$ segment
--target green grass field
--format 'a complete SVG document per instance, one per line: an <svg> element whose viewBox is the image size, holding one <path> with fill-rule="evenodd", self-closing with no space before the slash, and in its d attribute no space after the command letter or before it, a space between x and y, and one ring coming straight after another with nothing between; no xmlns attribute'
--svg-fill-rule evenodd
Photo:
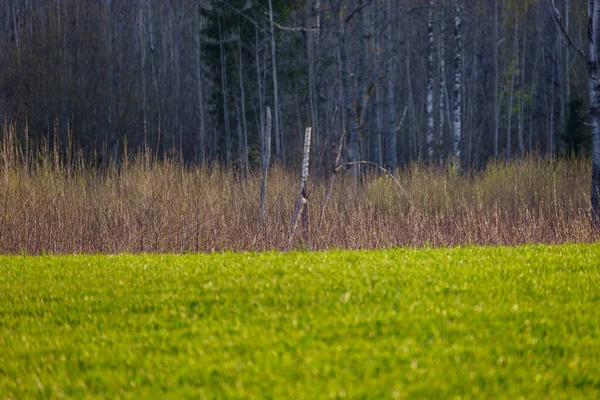
<svg viewBox="0 0 600 400"><path fill-rule="evenodd" d="M543 247L434 249L406 249L359 252L232 254L165 256L146 255L37 257L0 257L0 398L167 398L519 398L600 398L600 244Z"/></svg>

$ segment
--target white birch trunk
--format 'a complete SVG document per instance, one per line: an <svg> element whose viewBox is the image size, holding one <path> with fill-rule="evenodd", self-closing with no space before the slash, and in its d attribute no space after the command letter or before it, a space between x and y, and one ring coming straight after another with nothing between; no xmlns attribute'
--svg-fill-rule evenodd
<svg viewBox="0 0 600 400"><path fill-rule="evenodd" d="M453 114L454 118L453 127L453 152L458 162L460 162L461 154L460 144L461 140L461 123L462 117L461 113L462 105L462 37L462 13L460 0L455 0L455 38L456 42L455 61L454 99L453 108Z"/></svg>
<svg viewBox="0 0 600 400"><path fill-rule="evenodd" d="M430 162L433 160L434 152L434 126L433 105L434 101L433 84L434 52L433 12L434 2L433 0L429 0L428 19L427 18L428 41L427 81L427 96L426 101L427 127L426 140L428 152L428 158Z"/></svg>
<svg viewBox="0 0 600 400"><path fill-rule="evenodd" d="M305 133L301 180L301 191L293 219L288 237L288 245L290 244L299 219L302 218L303 236L305 243L308 243L309 239L308 203L306 190L309 171L309 164L311 140L311 135L312 131L311 127L307 127Z"/></svg>

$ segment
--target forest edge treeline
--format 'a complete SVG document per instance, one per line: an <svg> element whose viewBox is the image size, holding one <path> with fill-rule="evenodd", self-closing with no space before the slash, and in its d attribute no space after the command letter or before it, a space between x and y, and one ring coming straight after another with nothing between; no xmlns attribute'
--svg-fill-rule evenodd
<svg viewBox="0 0 600 400"><path fill-rule="evenodd" d="M346 131L344 159L364 159L393 168L417 160L437 163L458 154L465 167L480 167L491 158L514 158L527 153L568 154L591 148L587 123L586 66L564 38L548 1L402 0L333 0L321 1L243 0L183 1L136 0L127 2L56 0L25 1L1 0L0 71L0 104L4 125L17 122L21 134L27 125L29 140L53 142L56 134L64 150L69 140L89 157L103 158L122 151L125 137L130 151L147 146L159 154L176 154L188 162L220 162L229 168L243 169L260 166L260 138L264 131L266 105L273 107L274 160L293 167L300 166L304 127L313 128L315 163L321 172L331 168L339 136ZM555 1L574 42L585 48L588 11L565 0Z"/></svg>

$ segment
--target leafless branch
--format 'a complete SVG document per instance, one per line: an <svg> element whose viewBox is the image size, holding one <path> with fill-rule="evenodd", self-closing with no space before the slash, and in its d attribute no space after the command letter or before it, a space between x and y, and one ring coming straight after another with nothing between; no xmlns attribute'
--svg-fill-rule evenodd
<svg viewBox="0 0 600 400"><path fill-rule="evenodd" d="M351 161L343 164L339 166L335 169L333 173L336 174L341 170L348 167L355 165L365 165L373 167L378 169L389 176L407 200L411 206L414 206L410 198L402 186L396 178L390 171L376 163L368 161Z"/></svg>
<svg viewBox="0 0 600 400"><path fill-rule="evenodd" d="M562 17L560 13L555 4L555 0L551 0L551 4L557 22L563 34L571 46L587 61L587 57L584 51L576 45L567 31L564 25Z"/></svg>
<svg viewBox="0 0 600 400"><path fill-rule="evenodd" d="M240 10L236 8L231 5L225 0L217 0L221 3L230 9L235 13L247 20L254 25L258 27L260 26L259 22L258 22ZM278 29L283 30L290 31L313 32L319 31L319 28L295 27L290 27L284 26L274 21L273 20L273 25L275 25Z"/></svg>
<svg viewBox="0 0 600 400"><path fill-rule="evenodd" d="M351 166L360 165L367 165L378 169L389 176L399 190L401 194L405 197L412 208L416 210L412 201L396 177L387 169L373 162L367 161L351 161L337 166L341 152L341 149L338 153L338 157L336 161L336 166L332 172L329 187L326 193L321 206L319 221L317 228L317 232L320 232L321 225L324 215L325 208L332 191L336 176L342 170ZM340 150L341 148L341 144L342 140L340 140Z"/></svg>
<svg viewBox="0 0 600 400"><path fill-rule="evenodd" d="M281 25L274 21L273 23L277 28L281 30L299 32L297 31L304 32L317 32L320 30L317 28L297 27L289 27Z"/></svg>
<svg viewBox="0 0 600 400"><path fill-rule="evenodd" d="M396 131L399 131L403 124L407 113L407 107L405 107L404 110L402 117L400 121L396 127Z"/></svg>
<svg viewBox="0 0 600 400"><path fill-rule="evenodd" d="M370 0L365 3L366 4L361 5L355 9L346 17L344 22L347 24L348 24L355 15L363 9L370 5L373 1L374 0Z"/></svg>

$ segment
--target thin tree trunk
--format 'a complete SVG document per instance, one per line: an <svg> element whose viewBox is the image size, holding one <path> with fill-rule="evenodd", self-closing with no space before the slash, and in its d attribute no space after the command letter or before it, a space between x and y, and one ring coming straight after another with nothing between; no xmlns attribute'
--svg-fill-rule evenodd
<svg viewBox="0 0 600 400"><path fill-rule="evenodd" d="M526 26L524 26L523 31L523 41L521 54L521 89L519 97L520 98L519 117L519 131L518 135L519 145L519 151L520 157L523 157L525 152L524 140L525 106L525 88L526 76L525 78L526 71L525 67L526 53L526 39L527 37Z"/></svg>
<svg viewBox="0 0 600 400"><path fill-rule="evenodd" d="M220 45L221 79L221 85L223 100L223 107L226 141L225 145L226 161L227 170L230 171L232 166L231 141L231 134L229 124L229 111L227 82L226 59L225 54L223 33L222 32L220 18L218 22Z"/></svg>
<svg viewBox="0 0 600 400"><path fill-rule="evenodd" d="M310 114L313 130L313 140L317 149L320 149L319 123L316 87L315 71L316 61L316 43L315 45L316 37L319 33L308 32L306 33L308 73L309 97L309 102ZM317 6L316 0L312 0L310 6L310 10L315 11ZM320 22L317 14L316 22L317 28Z"/></svg>
<svg viewBox="0 0 600 400"><path fill-rule="evenodd" d="M548 142L547 140L549 158L552 160L554 151L554 138L555 134L554 129L555 98L555 89L556 71L556 67L554 58L555 54L552 54L552 74L550 84L551 89L550 92L550 106L549 121Z"/></svg>
<svg viewBox="0 0 600 400"><path fill-rule="evenodd" d="M445 73L446 75L445 66L445 44L444 40L445 30L445 19L443 16L440 23L439 50L438 54L439 58L439 75L440 73L439 82L439 114L438 137L440 141L444 141L445 112L446 109L445 104L446 80Z"/></svg>
<svg viewBox="0 0 600 400"><path fill-rule="evenodd" d="M180 50L179 46L180 42L179 37L179 24L174 22L174 9L177 4L172 4L170 7L170 17L169 19L171 28L170 31L172 59L175 71L175 83L173 86L173 100L175 107L175 127L174 132L177 138L178 144L178 154L181 160L184 158L183 149L183 134L180 121L181 77L181 73Z"/></svg>
<svg viewBox="0 0 600 400"><path fill-rule="evenodd" d="M366 69L367 37L365 29L365 10L364 8L359 11L359 43L357 83L357 94L355 102L355 117L357 120L358 129L361 133L359 138L357 138L360 147L361 138L364 137L363 130L367 113L369 94L367 90ZM359 0L359 5L363 6L363 0Z"/></svg>
<svg viewBox="0 0 600 400"><path fill-rule="evenodd" d="M564 70L565 78L565 85L564 83L565 91L565 101L569 104L571 95L570 72L570 46L566 44L565 49L565 61L564 65L565 71ZM571 0L565 0L565 28L567 32L569 32L570 24L570 12Z"/></svg>
<svg viewBox="0 0 600 400"><path fill-rule="evenodd" d="M196 61L197 63L196 68L198 112L199 120L198 132L196 140L196 160L198 160L198 152L201 163L205 163L205 137L206 133L205 126L203 82L201 48L201 38L200 31L201 33L200 12L200 1L196 13L196 42L197 48Z"/></svg>
<svg viewBox="0 0 600 400"><path fill-rule="evenodd" d="M460 166L461 152L460 148L462 129L462 57L462 12L460 0L455 0L455 34L456 46L454 64L455 70L454 93L454 98L453 113L454 117L453 130L453 154Z"/></svg>
<svg viewBox="0 0 600 400"><path fill-rule="evenodd" d="M499 46L498 19L498 0L495 0L494 5L494 159L498 159L499 143L499 123L500 115L499 88L499 60L498 56L499 50Z"/></svg>
<svg viewBox="0 0 600 400"><path fill-rule="evenodd" d="M427 90L426 103L427 125L426 140L429 162L433 162L434 152L434 118L433 113L434 105L434 91L433 87L434 73L433 69L434 67L434 42L433 19L433 14L434 0L429 0L428 5L429 5L427 22L428 40L427 78Z"/></svg>
<svg viewBox="0 0 600 400"><path fill-rule="evenodd" d="M263 82L263 79L261 75L260 59L259 42L259 37L258 26L255 26L255 55L256 71L258 91L259 101L260 120L259 135L260 140L262 145L264 139L265 131L265 125L264 121L265 109ZM269 112L270 115L270 109Z"/></svg>
<svg viewBox="0 0 600 400"><path fill-rule="evenodd" d="M393 36L393 26L394 22L392 12L392 0L386 0L386 38L387 42L386 61L386 75L385 73L387 102L386 106L387 118L387 133L386 135L388 140L387 165L390 170L394 171L398 164L397 159L397 140L395 126L395 102L394 98L393 69L394 65L393 60L394 53L393 48L394 43Z"/></svg>
<svg viewBox="0 0 600 400"><path fill-rule="evenodd" d="M276 46L274 28L272 0L268 0L269 10L270 30L271 52L273 87L274 102L273 106L274 110L274 126L275 148L275 156L280 161L285 162L285 159L283 145L283 138L280 129L281 128L279 110L279 96L277 72Z"/></svg>
<svg viewBox="0 0 600 400"><path fill-rule="evenodd" d="M261 152L261 164L262 174L260 190L259 207L259 213L257 230L259 235L264 228L266 197L266 187L271 154L271 112L270 107L266 107L266 127L262 135Z"/></svg>
<svg viewBox="0 0 600 400"><path fill-rule="evenodd" d="M243 140L242 119L240 110L240 106L241 98L239 97L236 99L234 99L234 103L236 115L235 116L236 120L237 140L237 159L235 165L239 176L244 176L245 172L243 159L244 157Z"/></svg>
<svg viewBox="0 0 600 400"><path fill-rule="evenodd" d="M140 50L140 83L142 94L142 130L144 137L144 142L146 142L146 136L148 124L147 121L147 99L146 86L145 67L146 51L144 39L143 22L143 11L140 6L138 13L138 35Z"/></svg>
<svg viewBox="0 0 600 400"><path fill-rule="evenodd" d="M343 120L346 122L342 125L348 129L346 150L348 159L354 161L359 159L358 128L353 105L354 105L350 81L349 57L346 42L346 23L343 19L342 7L339 1L329 0L330 6L335 12L335 22L338 48L339 66L339 71L341 83L341 93L344 115ZM353 168L352 173L355 178L358 173L358 168Z"/></svg>
<svg viewBox="0 0 600 400"><path fill-rule="evenodd" d="M383 132L382 116L380 104L381 104L381 95L380 82L376 80L375 87L375 99L376 105L375 109L376 123L376 130L374 142L374 159L379 165L383 165L382 130ZM374 28L373 32L373 36L375 52L375 61L376 75L380 76L380 47L379 30ZM379 11L379 4L375 4L375 15L374 19L376 24L378 23Z"/></svg>
<svg viewBox="0 0 600 400"><path fill-rule="evenodd" d="M533 150L534 123L534 119L533 117L535 109L536 92L537 92L542 83L538 82L538 74L534 74L532 79L533 79L531 90L530 120L530 126L528 140L528 147L530 152L534 151ZM543 48L541 44L543 35L540 29L537 34L536 45L536 49L533 70L538 71L540 60L542 57L540 56L543 51Z"/></svg>
<svg viewBox="0 0 600 400"><path fill-rule="evenodd" d="M155 98L157 109L157 127L156 150L156 156L158 156L161 143L161 130L162 108L162 101L161 92L158 83L158 75L155 56L155 43L152 7L148 0L147 4L149 29L148 28L151 54L152 75Z"/></svg>
<svg viewBox="0 0 600 400"><path fill-rule="evenodd" d="M588 6L589 24L590 30L588 63L590 114L590 120L592 139L592 175L591 202L593 214L595 218L596 225L600 228L600 58L600 0L588 0Z"/></svg>
<svg viewBox="0 0 600 400"><path fill-rule="evenodd" d="M243 74L243 57L241 43L241 36L238 42L239 60L239 72L240 98L242 117L243 134L242 137L243 145L242 154L242 158L244 169L244 173L248 175L249 169L248 140L248 135L246 114L245 99L244 77Z"/></svg>
<svg viewBox="0 0 600 400"><path fill-rule="evenodd" d="M515 23L515 29L513 41L513 57L515 58L515 62L511 63L510 70L511 75L510 88L509 100L508 109L508 115L506 152L506 158L509 159L512 157L511 139L512 139L512 122L513 108L514 92L515 76L518 70L517 67L519 63L518 60L518 23Z"/></svg>

